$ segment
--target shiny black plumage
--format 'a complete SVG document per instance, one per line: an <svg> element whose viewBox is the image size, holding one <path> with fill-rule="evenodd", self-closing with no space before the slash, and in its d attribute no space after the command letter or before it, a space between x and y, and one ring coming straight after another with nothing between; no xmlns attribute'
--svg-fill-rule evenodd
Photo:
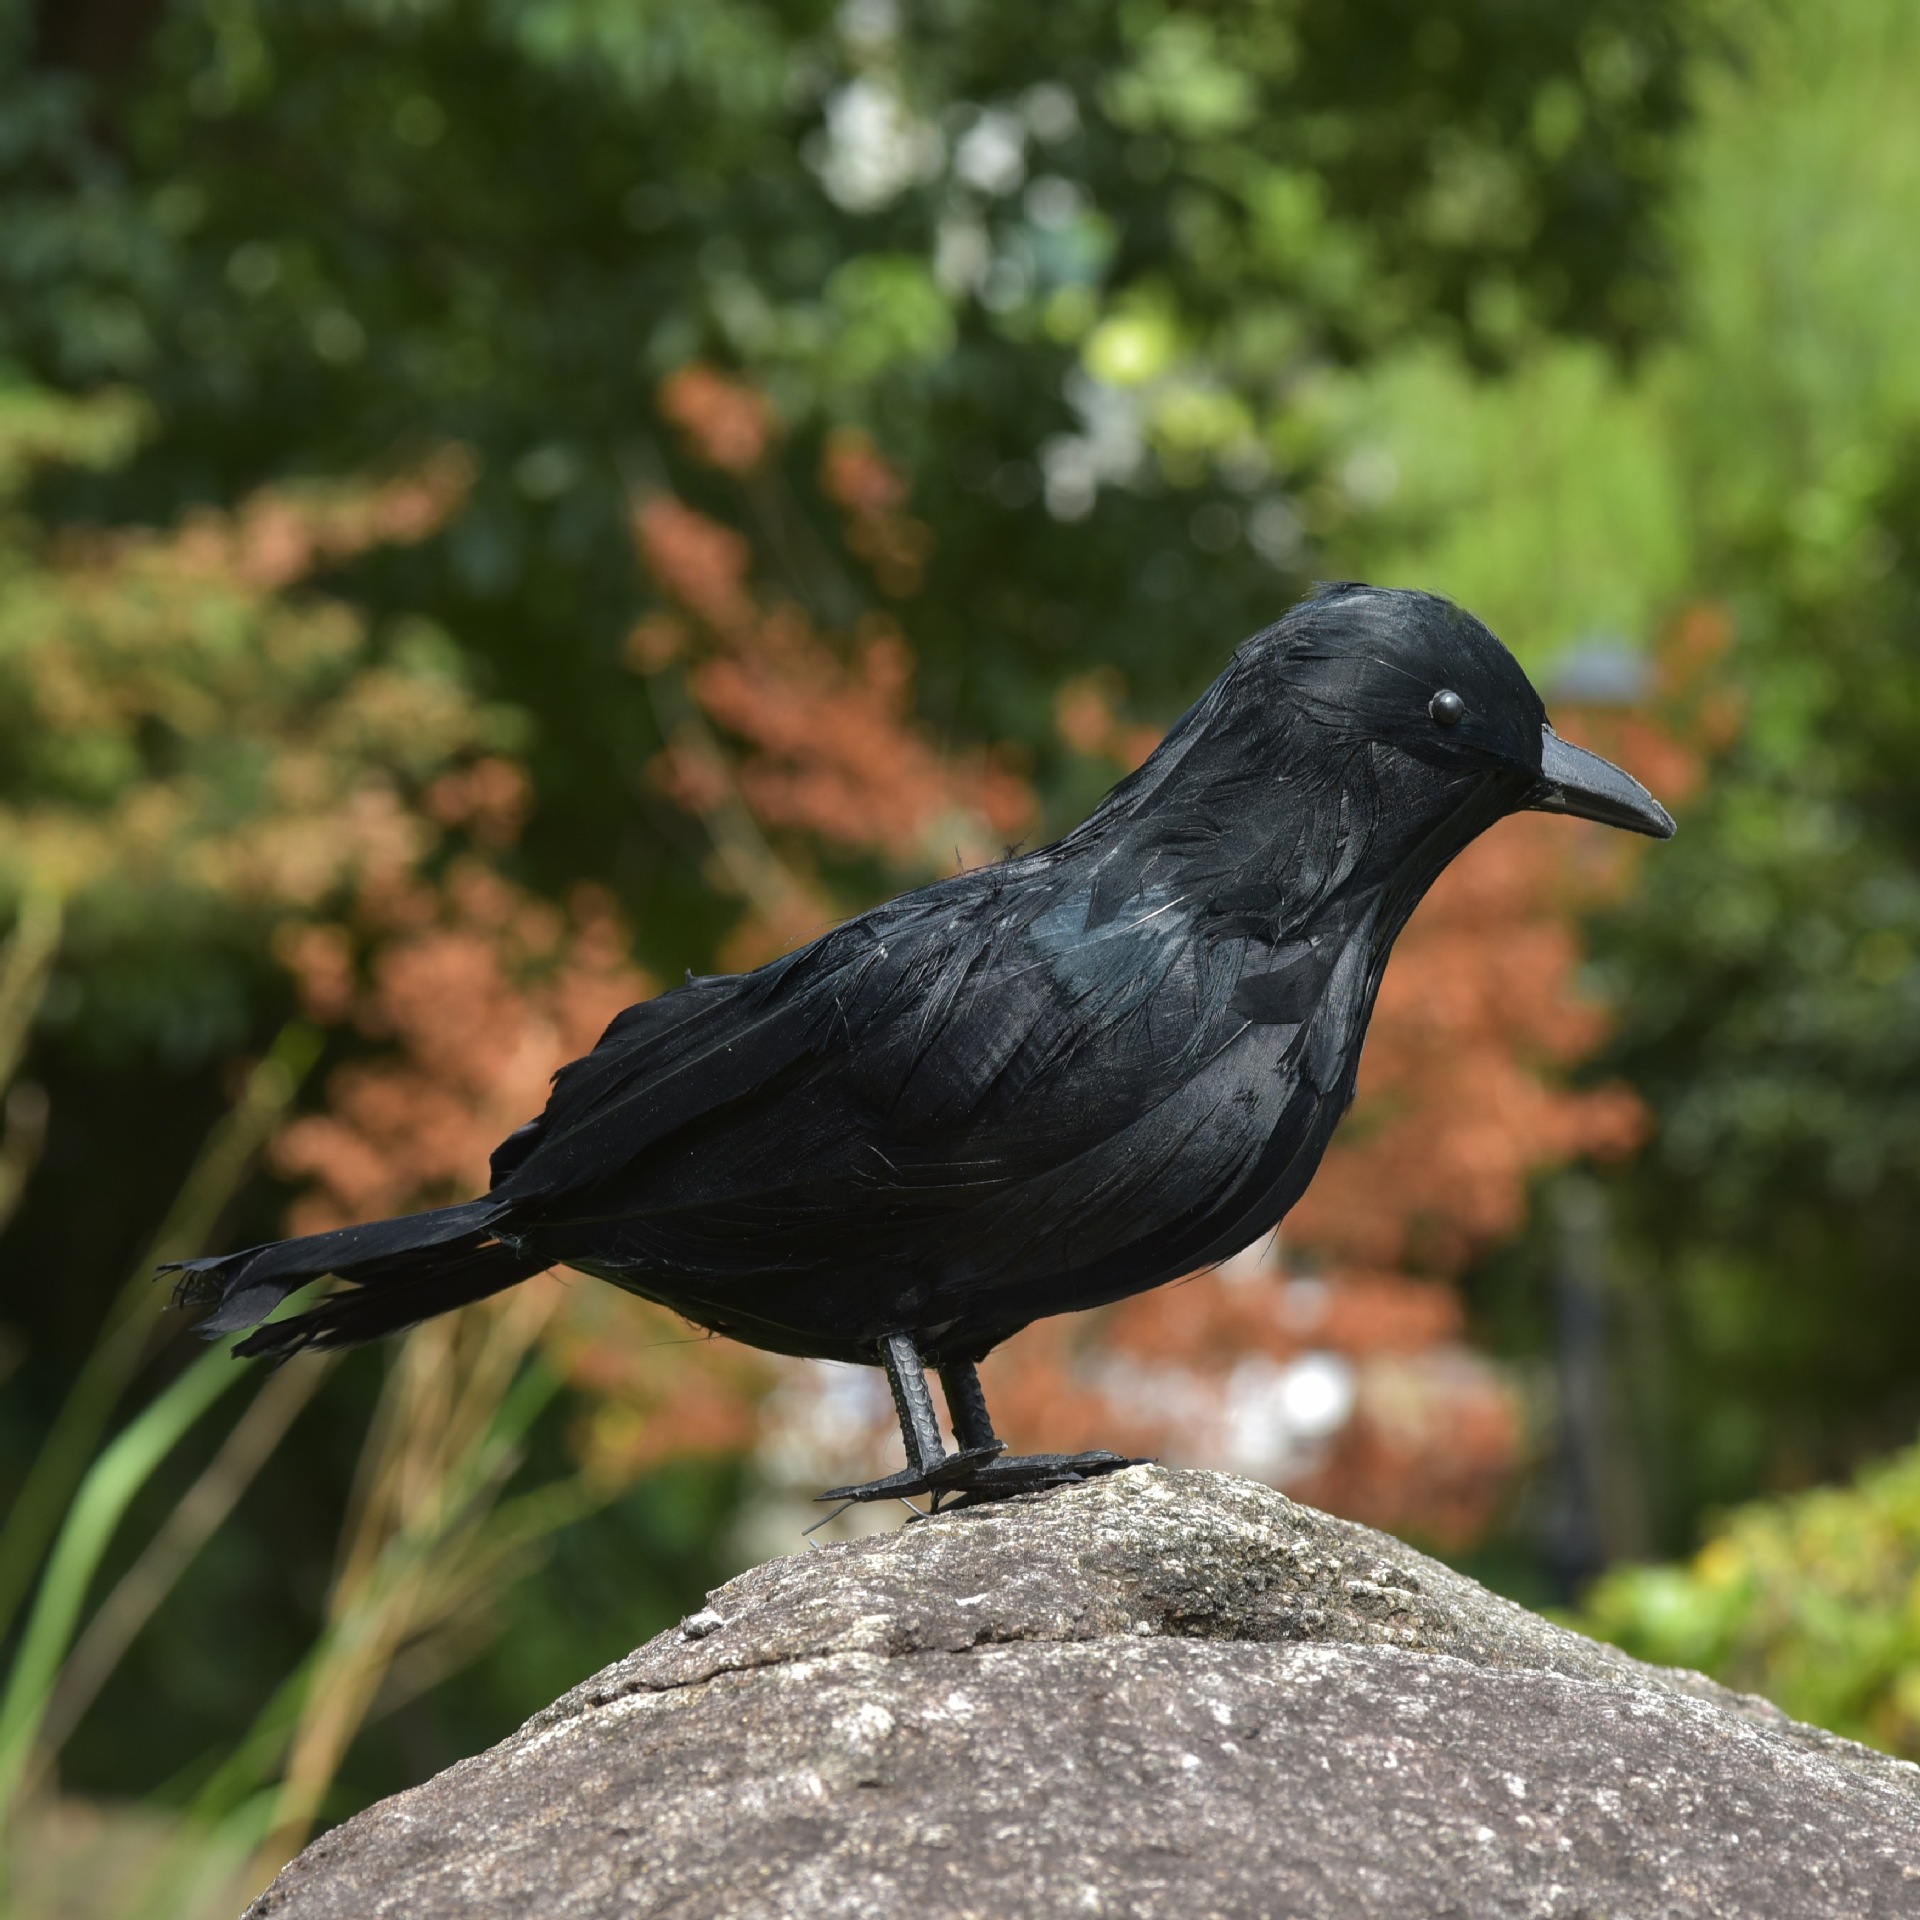
<svg viewBox="0 0 1920 1920"><path fill-rule="evenodd" d="M1625 774L1556 740L1525 674L1485 627L1438 597L1347 585L1324 590L1252 640L1145 764L1058 844L932 885L872 910L750 975L701 979L621 1013L592 1052L560 1070L547 1109L496 1151L492 1192L471 1204L191 1263L186 1285L218 1295L209 1333L256 1325L294 1288L327 1273L350 1283L301 1315L259 1328L238 1351L271 1354L364 1341L563 1262L664 1303L704 1326L772 1350L872 1363L884 1338L903 1333L930 1364L969 1363L1033 1319L1125 1297L1230 1254L1272 1226L1303 1192L1352 1093L1361 1044L1392 941L1445 863L1503 814L1537 805L1663 834L1672 824Z"/></svg>

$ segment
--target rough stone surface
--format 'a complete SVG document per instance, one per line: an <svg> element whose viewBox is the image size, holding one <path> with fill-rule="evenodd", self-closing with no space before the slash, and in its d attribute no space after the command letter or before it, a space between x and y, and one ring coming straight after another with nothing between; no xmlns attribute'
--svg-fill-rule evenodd
<svg viewBox="0 0 1920 1920"><path fill-rule="evenodd" d="M502 1745L362 1814L310 1846L249 1911L249 1920L607 1916L796 1920L800 1916L1265 1916L1335 1920L1629 1920L1920 1916L1920 1770L1806 1727L1698 1676L1649 1667L1532 1616L1399 1543L1231 1477L1148 1468L764 1565L711 1594L706 1608L562 1698Z"/></svg>

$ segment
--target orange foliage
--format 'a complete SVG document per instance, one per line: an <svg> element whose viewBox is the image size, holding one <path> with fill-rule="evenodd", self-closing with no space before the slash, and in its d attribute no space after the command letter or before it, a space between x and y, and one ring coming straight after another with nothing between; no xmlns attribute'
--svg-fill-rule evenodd
<svg viewBox="0 0 1920 1920"><path fill-rule="evenodd" d="M552 1071L592 1046L612 1016L651 988L627 957L625 938L609 899L595 887L577 889L565 914L523 892L475 858L456 862L440 888L418 884L361 902L356 924L310 924L288 929L278 944L312 1018L351 1023L385 1049L337 1069L329 1078L327 1111L297 1119L278 1136L271 1155L276 1172L307 1187L290 1211L289 1230L309 1232L467 1198L487 1188L492 1147L544 1105ZM582 1394L576 1442L587 1470L602 1483L618 1483L671 1455L739 1452L751 1445L770 1372L758 1357L725 1343L697 1339L674 1315L596 1284L571 1286L545 1337L550 1356Z"/></svg>
<svg viewBox="0 0 1920 1920"><path fill-rule="evenodd" d="M1141 765L1160 741L1160 730L1149 725L1128 723L1116 711L1125 695L1125 681L1115 668L1102 667L1064 683L1056 694L1054 704L1055 730L1064 744L1080 755L1110 759L1129 772Z"/></svg>
<svg viewBox="0 0 1920 1920"><path fill-rule="evenodd" d="M229 514L200 509L179 528L65 532L12 575L0 640L0 695L18 725L59 744L61 761L94 770L85 784L57 783L0 806L0 893L35 887L124 927L135 912L180 923L210 901L266 917L322 910L330 895L412 873L440 837L413 802L413 792L484 747L494 719L461 681L430 657L379 649L362 616L341 601L285 589L378 543L421 540L456 509L472 476L471 456L453 447L382 483L342 482L261 490Z"/></svg>
<svg viewBox="0 0 1920 1920"><path fill-rule="evenodd" d="M714 814L734 796L735 787L731 769L711 741L703 736L690 734L669 741L648 770L655 785L684 810L699 815Z"/></svg>
<svg viewBox="0 0 1920 1920"><path fill-rule="evenodd" d="M829 435L823 451L820 476L822 487L830 499L850 513L870 516L883 515L903 509L911 491L906 477L884 459L868 435L854 428L839 428Z"/></svg>
<svg viewBox="0 0 1920 1920"><path fill-rule="evenodd" d="M920 590L925 563L936 545L932 528L903 511L910 492L905 476L884 459L869 437L855 428L840 428L829 436L821 459L821 487L846 513L845 537L848 549L869 564L883 592L894 598L909 598Z"/></svg>
<svg viewBox="0 0 1920 1920"><path fill-rule="evenodd" d="M631 629L623 646L623 661L633 671L644 675L663 672L686 656L691 640L686 622L675 615L663 612L645 616Z"/></svg>
<svg viewBox="0 0 1920 1920"><path fill-rule="evenodd" d="M339 1067L328 1084L329 1111L295 1121L276 1141L273 1164L283 1176L311 1183L291 1215L294 1231L312 1231L469 1197L488 1185L488 1157L499 1140L542 1108L550 1074L593 1044L613 1014L645 993L648 983L630 964L609 901L595 889L578 892L566 919L470 858L456 864L443 888L374 908L375 946L364 985L352 979L353 934L340 925L305 927L282 942L283 959L296 971L310 1014L325 1019L351 1018L364 1034L392 1043L390 1053Z"/></svg>
<svg viewBox="0 0 1920 1920"><path fill-rule="evenodd" d="M634 529L643 564L665 590L681 602L719 636L741 635L753 626L757 610L745 584L751 553L746 538L696 512L669 494L654 492L635 504Z"/></svg>
<svg viewBox="0 0 1920 1920"><path fill-rule="evenodd" d="M414 544L438 529L464 499L474 474L474 457L463 446L446 447L387 483L269 488L255 493L231 514L202 510L188 516L179 532L163 536L140 531L81 537L123 557L144 553L182 575L241 583L258 590L275 591L382 544Z"/></svg>
<svg viewBox="0 0 1920 1920"><path fill-rule="evenodd" d="M428 788L422 800L426 810L442 827L463 827L481 845L493 848L507 847L517 840L531 803L531 787L523 768L500 756L489 756L443 775Z"/></svg>
<svg viewBox="0 0 1920 1920"><path fill-rule="evenodd" d="M773 414L766 397L750 386L697 362L681 368L662 385L658 397L661 412L681 430L696 455L708 464L737 476L748 474L761 463L773 436Z"/></svg>
<svg viewBox="0 0 1920 1920"><path fill-rule="evenodd" d="M650 771L656 786L706 823L715 846L714 878L749 902L750 916L722 957L733 966L764 959L832 921L833 909L809 874L809 848L878 856L899 872L916 878L992 857L1032 824L1034 796L1005 751L941 752L913 716L912 654L895 619L870 611L845 638L822 633L793 601L758 596L751 583L753 550L742 534L657 491L635 503L635 542L644 569L677 607L646 615L630 632L622 655L636 673L674 676L693 709L675 727ZM847 513L847 543L888 593L899 594L929 549L930 534L904 513L908 484L862 434L844 429L829 437L821 468L821 488ZM663 390L662 405L681 421L718 404L712 376L681 373Z"/></svg>
<svg viewBox="0 0 1920 1920"><path fill-rule="evenodd" d="M693 670L690 687L706 712L727 731L758 749L739 769L739 789L758 819L772 829L798 829L849 851L878 851L903 867L927 858L929 836L949 827L983 853L1020 831L1031 820L1032 800L1024 784L984 754L970 763L941 757L911 720L911 659L896 624L882 614L865 617L846 656L824 643L797 607L784 603L761 620L752 647L705 660ZM981 823L993 840L982 843Z"/></svg>

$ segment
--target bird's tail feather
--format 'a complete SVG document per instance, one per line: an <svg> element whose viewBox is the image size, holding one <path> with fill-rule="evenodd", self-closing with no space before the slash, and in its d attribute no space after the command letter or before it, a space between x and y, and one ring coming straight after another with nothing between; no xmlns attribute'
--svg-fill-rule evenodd
<svg viewBox="0 0 1920 1920"><path fill-rule="evenodd" d="M237 1356L283 1358L307 1347L329 1349L358 1345L501 1290L541 1270L549 1262L521 1252L491 1232L499 1203L486 1200L284 1241L231 1254L175 1264L176 1298L184 1304L214 1303L197 1330L209 1339L250 1327L259 1329L234 1348ZM331 1274L347 1284L304 1312L266 1326L260 1324L287 1296L309 1282Z"/></svg>

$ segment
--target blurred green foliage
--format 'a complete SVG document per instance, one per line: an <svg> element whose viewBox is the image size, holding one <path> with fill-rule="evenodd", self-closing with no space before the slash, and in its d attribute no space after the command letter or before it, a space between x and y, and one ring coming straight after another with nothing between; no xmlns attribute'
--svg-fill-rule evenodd
<svg viewBox="0 0 1920 1920"><path fill-rule="evenodd" d="M107 85L27 70L0 199L0 350L65 385L137 379L160 423L133 471L49 495L57 511L156 518L289 472L338 471L433 437L458 437L483 460L474 500L443 543L357 572L359 596L439 617L486 672L486 688L537 715L530 862L548 886L583 873L616 880L666 968L703 962L717 931L712 908L634 777L654 744L651 718L617 657L637 596L624 529L629 490L669 478L699 505L707 491L652 412L659 379L697 354L741 365L769 389L789 427L788 477L811 471L826 424L852 418L878 430L941 540L913 627L924 704L942 725L1052 750L1050 694L1079 661L1117 663L1152 713L1173 711L1300 582L1303 521L1336 522L1349 504L1337 485L1307 494L1324 455L1294 397L1318 371L1436 331L1486 360L1541 323L1636 342L1659 320L1664 282L1653 219L1682 105L1676 14L1663 0L1413 6L1071 4L1043 12L989 0L933 8L636 4L186 4L166 7L131 72ZM842 626L860 599L794 524L792 592ZM86 48L85 5L41 9L42 46ZM783 525L804 518L789 486L770 482L763 512Z"/></svg>
<svg viewBox="0 0 1920 1920"><path fill-rule="evenodd" d="M364 616L338 599L286 596L305 576L390 539L418 539L455 510L466 487L465 459L444 454L384 486L358 482L258 494L235 516L201 516L174 534L53 535L22 512L22 495L41 472L111 472L128 461L148 416L132 394L109 389L77 402L34 388L0 386L0 910L10 917L29 899L55 900L67 918L60 966L40 1013L109 1057L135 1039L192 1061L241 1046L249 1036L240 984L257 973L265 937L290 910L315 907L374 870L405 869L428 851L405 804L462 757L516 740L520 715L474 699L452 640L417 617L373 635Z"/></svg>
<svg viewBox="0 0 1920 1920"><path fill-rule="evenodd" d="M1763 1695L1793 1716L1911 1759L1920 1757L1920 1448L1910 1448L1865 1470L1850 1484L1741 1507L1714 1524L1704 1547L1683 1567L1622 1567L1602 1577L1575 1624L1653 1662L1706 1671L1730 1686Z"/></svg>
<svg viewBox="0 0 1920 1920"><path fill-rule="evenodd" d="M1626 904L1598 931L1597 973L1622 1021L1604 1070L1625 1071L1660 1121L1652 1149L1614 1184L1623 1224L1623 1371L1650 1513L1643 1544L1685 1549L1704 1506L1830 1473L1908 1439L1920 1418L1920 1298L1910 1255L1920 1232L1920 821L1920 342L1911 325L1920 275L1908 234L1920 186L1920 123L1904 108L1920 70L1920 17L1896 0L1853 0L1842 9L1760 6L1735 11L1739 60L1695 69L1695 124L1665 229L1676 263L1672 333L1627 367L1580 346L1540 343L1491 383L1448 354L1421 350L1334 381L1323 404L1396 484L1343 549L1360 573L1451 591L1541 656L1591 638L1654 636L1690 602L1724 609L1734 642L1717 675L1739 734Z"/></svg>

